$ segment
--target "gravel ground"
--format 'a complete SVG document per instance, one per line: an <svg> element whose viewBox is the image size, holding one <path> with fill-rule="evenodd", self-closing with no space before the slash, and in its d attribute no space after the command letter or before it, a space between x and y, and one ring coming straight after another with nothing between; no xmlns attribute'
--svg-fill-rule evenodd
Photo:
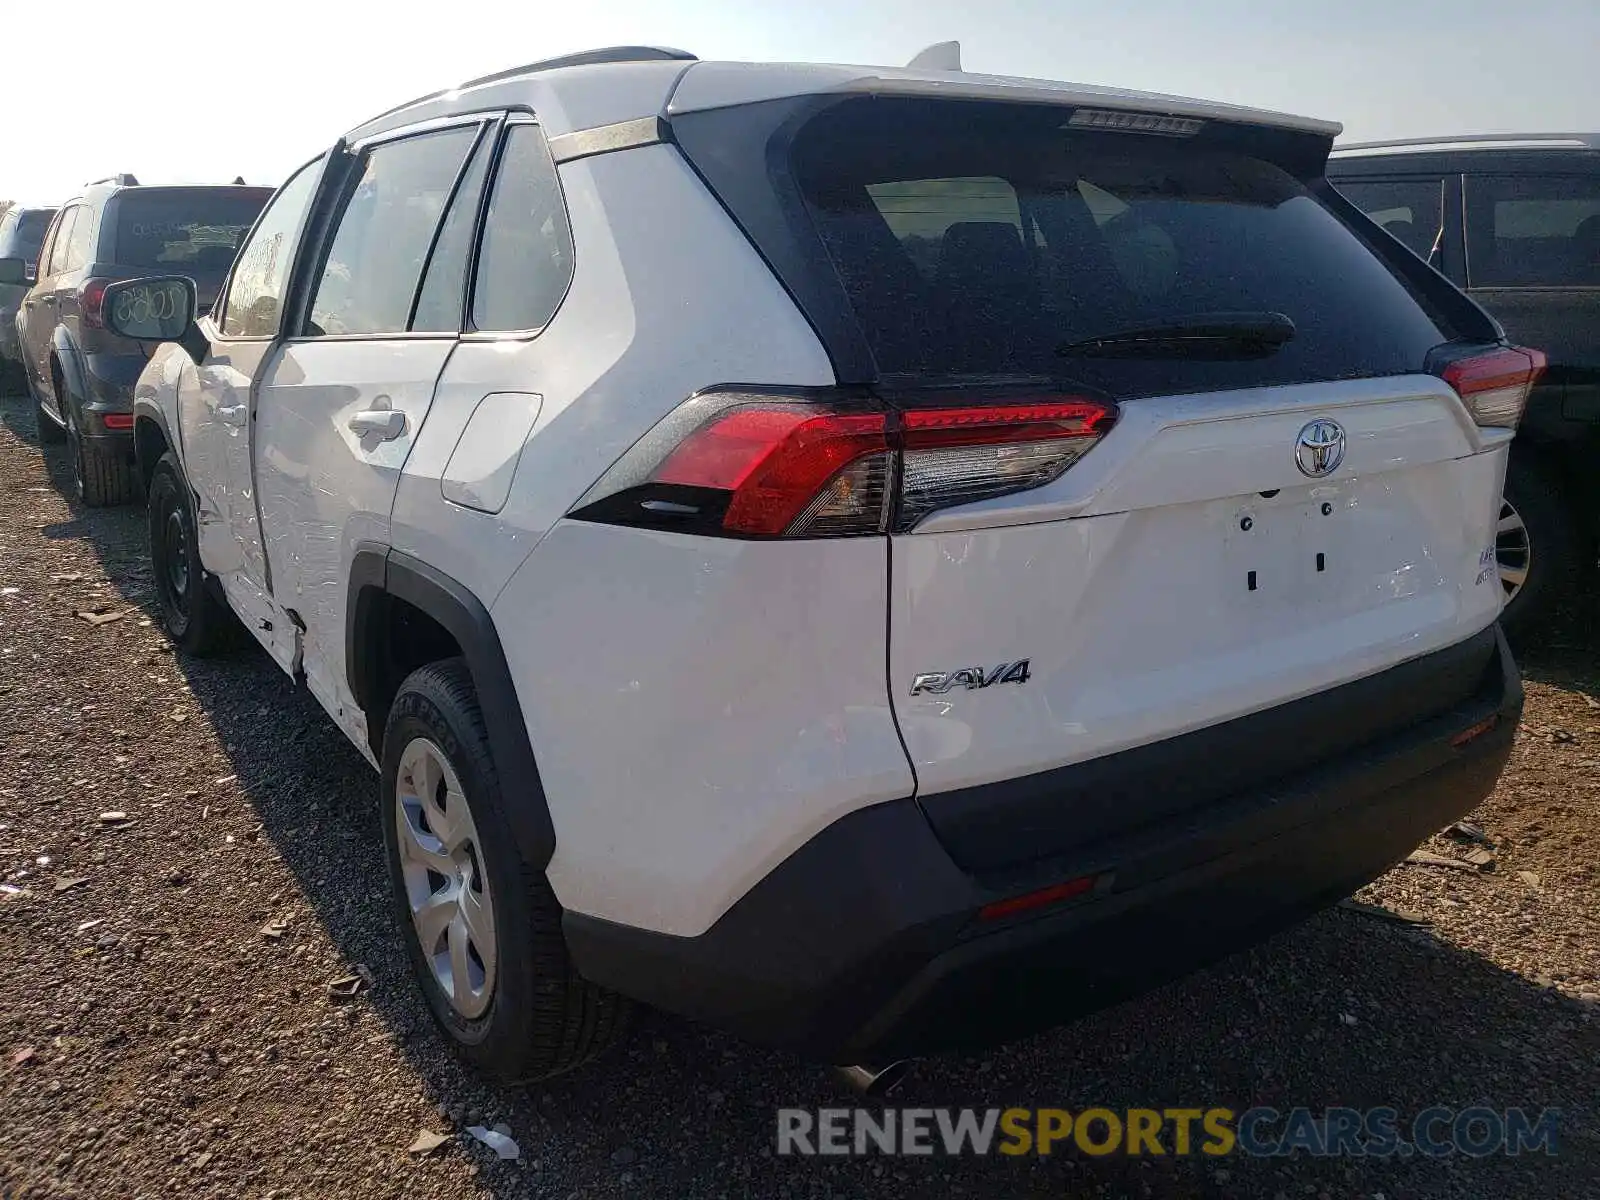
<svg viewBox="0 0 1600 1200"><path fill-rule="evenodd" d="M61 452L40 455L26 403L0 400L0 882L0 1197L323 1197L876 1196L1339 1197L1600 1197L1600 901L1600 681L1595 644L1557 645L1530 661L1526 723L1505 782L1472 818L1498 846L1490 871L1401 865L1360 897L1427 921L1408 925L1339 909L1205 973L1069 1028L977 1058L920 1062L893 1101L900 1106L1392 1106L1408 1116L1432 1104L1564 1109L1560 1152L1555 1158L1278 1160L1108 1157L802 1160L774 1156L774 1108L843 1103L824 1071L665 1016L644 1015L628 1043L580 1075L527 1089L492 1089L457 1068L431 1027L389 919L372 772L320 711L259 653L209 663L177 661L146 613L152 601L139 512L83 510L63 499ZM523 1157L503 1164L459 1131L476 1122L509 1126ZM421 1129L453 1136L429 1156L407 1153ZM358 998L336 1004L327 985L350 975L363 980ZM1440 838L1430 849L1459 858L1470 847Z"/></svg>

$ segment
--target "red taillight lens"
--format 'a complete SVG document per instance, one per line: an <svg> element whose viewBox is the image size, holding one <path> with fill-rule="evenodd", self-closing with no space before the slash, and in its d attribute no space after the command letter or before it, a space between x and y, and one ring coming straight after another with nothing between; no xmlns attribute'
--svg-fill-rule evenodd
<svg viewBox="0 0 1600 1200"><path fill-rule="evenodd" d="M726 531L757 536L804 535L843 521L847 527L833 532L868 532L881 529L888 493L886 460L875 465L856 463L872 455L884 460L887 449L886 414L817 413L802 406L738 409L701 427L675 449L653 474L657 483L728 491L731 496L721 524Z"/></svg>
<svg viewBox="0 0 1600 1200"><path fill-rule="evenodd" d="M81 285L78 292L80 318L83 324L89 328L104 329L103 307L104 296L109 280L94 278L90 278Z"/></svg>
<svg viewBox="0 0 1600 1200"><path fill-rule="evenodd" d="M1441 377L1456 390L1479 426L1513 428L1517 426L1532 388L1546 367L1546 355L1539 350L1511 347L1456 360L1445 365L1440 372Z"/></svg>
<svg viewBox="0 0 1600 1200"><path fill-rule="evenodd" d="M112 413L103 415L102 420L105 428L109 430L128 430L133 428L135 417L131 414L118 414Z"/></svg>
<svg viewBox="0 0 1600 1200"><path fill-rule="evenodd" d="M1054 398L983 405L927 405L897 413L862 400L798 400L793 397L714 392L693 398L649 433L603 477L573 511L581 518L755 537L837 536L908 529L937 509L1037 487L1056 478L1096 442L1116 418L1112 406L1079 398Z"/></svg>

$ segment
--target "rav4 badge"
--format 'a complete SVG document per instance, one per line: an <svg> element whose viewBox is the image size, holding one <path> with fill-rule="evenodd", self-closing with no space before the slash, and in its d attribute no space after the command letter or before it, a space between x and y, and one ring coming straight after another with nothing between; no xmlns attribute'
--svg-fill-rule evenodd
<svg viewBox="0 0 1600 1200"><path fill-rule="evenodd" d="M923 694L944 694L959 686L969 690L987 688L997 684L1010 683L1023 684L1030 678L1030 660L1024 659L1011 662L1003 662L988 670L977 667L960 668L949 672L934 672L918 674L913 681L911 692L913 696Z"/></svg>

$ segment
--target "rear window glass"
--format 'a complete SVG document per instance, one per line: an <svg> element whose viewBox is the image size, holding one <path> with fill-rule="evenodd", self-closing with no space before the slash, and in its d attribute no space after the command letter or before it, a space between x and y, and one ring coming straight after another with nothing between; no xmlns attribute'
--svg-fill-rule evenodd
<svg viewBox="0 0 1600 1200"><path fill-rule="evenodd" d="M1171 393L1419 371L1428 350L1449 337L1401 280L1292 175L1241 150L1170 138L1062 129L1067 114L1059 108L878 98L841 104L813 120L795 140L792 165L803 196L884 376L1052 376L1118 395ZM1295 325L1295 336L1269 355L1111 358L1057 353L1066 344L1163 323L1222 313L1282 313Z"/></svg>
<svg viewBox="0 0 1600 1200"><path fill-rule="evenodd" d="M21 257L31 262L36 261L55 209L31 209L20 212L0 226L0 257Z"/></svg>
<svg viewBox="0 0 1600 1200"><path fill-rule="evenodd" d="M178 267L220 277L230 268L236 249L272 193L264 189L258 193L190 191L176 192L129 191L116 198L116 238L110 250L112 261L123 265L152 268Z"/></svg>

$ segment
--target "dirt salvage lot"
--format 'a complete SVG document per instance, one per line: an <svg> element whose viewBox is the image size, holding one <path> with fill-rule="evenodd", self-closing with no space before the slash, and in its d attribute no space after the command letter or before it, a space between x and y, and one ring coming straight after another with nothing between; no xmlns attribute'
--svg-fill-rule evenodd
<svg viewBox="0 0 1600 1200"><path fill-rule="evenodd" d="M1566 634L1529 662L1526 723L1504 784L1472 818L1498 846L1490 870L1403 864L1359 897L1418 918L1408 924L1339 909L1202 975L1064 1030L975 1059L921 1062L894 1099L898 1106L1393 1106L1405 1117L1433 1104L1564 1109L1558 1156L1378 1160L1106 1158L796 1160L774 1156L775 1108L845 1103L822 1070L661 1015L642 1016L628 1044L579 1076L519 1091L488 1088L454 1066L411 984L387 903L372 772L311 701L254 652L211 664L176 660L147 614L153 599L139 511L86 511L62 498L66 464L54 448L41 460L27 404L0 400L0 883L0 1197L105 1197L650 1196L1562 1197L1600 1196L1600 713L1596 639ZM505 1164L460 1131L474 1123L509 1126L522 1158ZM407 1152L422 1129L454 1136L427 1156ZM327 985L354 975L359 996L336 1003ZM1431 850L1460 858L1472 847L1439 837Z"/></svg>

